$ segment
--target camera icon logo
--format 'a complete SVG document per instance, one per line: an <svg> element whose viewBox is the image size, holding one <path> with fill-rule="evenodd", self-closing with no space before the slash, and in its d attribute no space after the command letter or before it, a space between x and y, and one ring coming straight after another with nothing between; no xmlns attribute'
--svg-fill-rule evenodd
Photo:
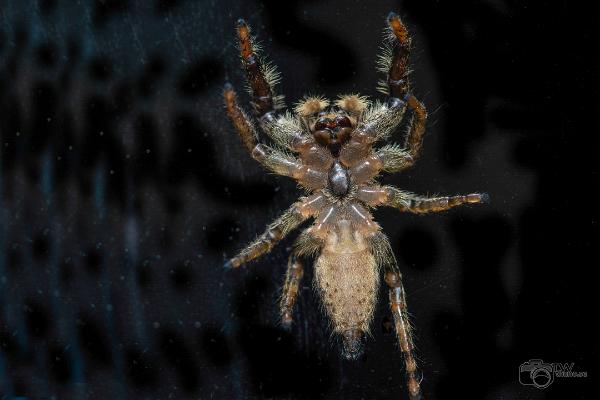
<svg viewBox="0 0 600 400"><path fill-rule="evenodd" d="M547 387L554 382L554 365L551 363L545 363L540 359L532 359L520 365L519 370L519 382L524 385L530 385L540 389L548 388Z"/></svg>

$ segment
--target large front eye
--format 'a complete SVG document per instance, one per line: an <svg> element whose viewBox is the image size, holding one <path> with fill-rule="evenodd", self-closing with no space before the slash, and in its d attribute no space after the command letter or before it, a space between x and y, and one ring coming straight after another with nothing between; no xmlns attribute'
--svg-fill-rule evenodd
<svg viewBox="0 0 600 400"><path fill-rule="evenodd" d="M337 116L335 120L336 125L339 127L344 127L348 128L351 127L351 123L348 117L346 116Z"/></svg>

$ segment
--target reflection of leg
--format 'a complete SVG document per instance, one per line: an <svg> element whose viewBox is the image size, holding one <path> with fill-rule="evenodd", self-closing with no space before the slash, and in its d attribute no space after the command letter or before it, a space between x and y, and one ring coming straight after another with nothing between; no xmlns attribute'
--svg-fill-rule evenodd
<svg viewBox="0 0 600 400"><path fill-rule="evenodd" d="M291 328L292 320L293 311L299 291L300 284L304 271L303 265L294 253L292 253L289 258L285 282L280 303L282 325L286 328Z"/></svg>
<svg viewBox="0 0 600 400"><path fill-rule="evenodd" d="M407 384L409 393L412 399L421 399L420 385L416 378L417 365L413 354L414 344L413 346L411 327L408 319L406 302L404 288L403 288L400 274L396 272L388 271L385 276L385 280L389 288L390 307L394 318L395 329L400 347L404 357L407 379Z"/></svg>

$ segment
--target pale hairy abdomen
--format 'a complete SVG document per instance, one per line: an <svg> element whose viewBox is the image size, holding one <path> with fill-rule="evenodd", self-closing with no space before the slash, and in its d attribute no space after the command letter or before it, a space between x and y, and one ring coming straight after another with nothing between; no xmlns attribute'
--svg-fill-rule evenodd
<svg viewBox="0 0 600 400"><path fill-rule="evenodd" d="M363 332L368 332L376 302L379 283L379 273L376 261L362 234L352 229L349 221L343 220L338 222L336 232L331 234L315 264L315 280L322 297L325 308L331 319L334 331L340 333L353 329L357 329Z"/></svg>

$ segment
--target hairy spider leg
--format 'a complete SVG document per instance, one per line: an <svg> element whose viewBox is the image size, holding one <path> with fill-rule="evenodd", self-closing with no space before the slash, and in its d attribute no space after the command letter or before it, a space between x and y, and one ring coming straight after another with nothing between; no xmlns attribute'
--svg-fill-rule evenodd
<svg viewBox="0 0 600 400"><path fill-rule="evenodd" d="M303 215L298 208L298 203L295 203L278 218L269 225L264 233L242 250L237 255L226 262L225 267L236 268L268 252L274 247L276 243L283 239L286 235L308 218L308 216Z"/></svg>
<svg viewBox="0 0 600 400"><path fill-rule="evenodd" d="M452 208L463 204L484 203L490 202L488 193L477 193L465 195L430 197L419 196L411 193L402 191L392 186L387 186L383 188L386 194L386 200L381 204L396 208L400 210L418 214L446 211Z"/></svg>
<svg viewBox="0 0 600 400"><path fill-rule="evenodd" d="M262 64L255 50L249 27L243 19L239 19L237 25L237 33L241 58L246 72L246 77L251 90L253 107L257 118L262 121L270 121L276 118L275 111L277 99L273 92L272 86L277 79L277 74L273 68L266 68Z"/></svg>
<svg viewBox="0 0 600 400"><path fill-rule="evenodd" d="M393 315L395 330L401 351L404 357L407 383L409 393L412 400L421 399L420 383L417 379L417 364L413 353L414 349L412 330L408 316L405 292L402 283L402 278L400 273L396 271L387 271L385 275L385 280L389 288L389 296L390 308Z"/></svg>
<svg viewBox="0 0 600 400"><path fill-rule="evenodd" d="M392 33L396 40L392 43L392 57L388 74L387 81L389 92L390 100L394 99L404 99L409 92L409 83L408 79L409 69L409 60L411 40L407 29L400 19L398 15L392 12L388 16L388 24Z"/></svg>
<svg viewBox="0 0 600 400"><path fill-rule="evenodd" d="M465 195L446 196L426 197L417 195L413 193L401 190L393 186L367 185L360 186L355 194L357 198L372 207L382 206L387 206L395 208L401 211L409 212L419 214L445 211L457 206L464 204L489 203L489 195L486 193L477 193Z"/></svg>
<svg viewBox="0 0 600 400"><path fill-rule="evenodd" d="M227 114L232 122L235 129L249 153L252 154L257 144L256 141L257 134L254 126L249 118L237 102L237 95L231 84L225 83L223 94Z"/></svg>
<svg viewBox="0 0 600 400"><path fill-rule="evenodd" d="M304 272L304 268L303 264L295 253L294 251L289 258L285 281L280 302L280 308L281 322L284 327L289 329L291 327L293 319L293 311L299 291L300 285Z"/></svg>
<svg viewBox="0 0 600 400"><path fill-rule="evenodd" d="M391 13L388 17L388 24L396 40L393 42L391 63L387 81L389 89L389 103L392 104L401 101L405 101L412 112L411 122L404 146L407 152L412 158L403 166L406 168L413 165L420 152L424 133L427 116L426 110L422 103L417 100L415 96L410 93L409 78L409 60L411 39L407 29L397 14Z"/></svg>

